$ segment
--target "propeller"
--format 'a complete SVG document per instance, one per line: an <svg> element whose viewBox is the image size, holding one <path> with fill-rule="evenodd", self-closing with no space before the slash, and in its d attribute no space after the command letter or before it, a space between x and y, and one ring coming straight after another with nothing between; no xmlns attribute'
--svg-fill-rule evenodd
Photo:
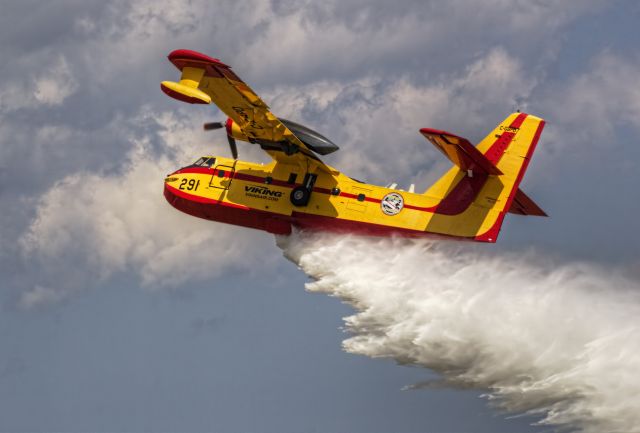
<svg viewBox="0 0 640 433"><path fill-rule="evenodd" d="M227 131L227 138L232 155L234 159L238 159L238 152L235 138ZM204 130L215 130L225 128L226 124L223 122L210 122L203 125Z"/></svg>

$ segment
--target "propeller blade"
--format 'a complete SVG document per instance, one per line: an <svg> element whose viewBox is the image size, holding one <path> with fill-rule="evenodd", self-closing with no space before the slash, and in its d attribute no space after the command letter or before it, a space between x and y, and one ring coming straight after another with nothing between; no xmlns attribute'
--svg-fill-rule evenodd
<svg viewBox="0 0 640 433"><path fill-rule="evenodd" d="M204 130L215 130L220 129L226 127L228 131L230 127L229 121L230 123L231 119L228 119L227 122L210 122L203 125ZM234 159L238 159L238 153L236 141L230 134L227 134L227 138L232 155Z"/></svg>
<svg viewBox="0 0 640 433"><path fill-rule="evenodd" d="M237 148L236 141L231 135L227 135L227 137L232 155L234 159L238 159L238 152Z"/></svg>
<svg viewBox="0 0 640 433"><path fill-rule="evenodd" d="M211 122L209 123L205 123L203 126L204 130L215 130L223 128L226 125L222 122Z"/></svg>

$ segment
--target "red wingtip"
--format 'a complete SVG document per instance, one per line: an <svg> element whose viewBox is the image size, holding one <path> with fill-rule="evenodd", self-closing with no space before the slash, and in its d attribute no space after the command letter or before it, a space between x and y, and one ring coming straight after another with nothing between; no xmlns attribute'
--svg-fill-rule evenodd
<svg viewBox="0 0 640 433"><path fill-rule="evenodd" d="M182 49L178 49L173 51L168 55L168 58L174 65L176 60L188 60L204 62L209 63L214 63L222 66L229 67L220 61L220 60L192 50Z"/></svg>

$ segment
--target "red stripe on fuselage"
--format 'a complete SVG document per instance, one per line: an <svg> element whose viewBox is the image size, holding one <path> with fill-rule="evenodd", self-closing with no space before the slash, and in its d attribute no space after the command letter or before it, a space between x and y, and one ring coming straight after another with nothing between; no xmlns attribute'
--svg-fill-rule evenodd
<svg viewBox="0 0 640 433"><path fill-rule="evenodd" d="M198 174L205 174L212 175L216 173L216 172L217 171L212 168L204 167L186 167L178 170L174 173L172 174L187 174L191 173Z"/></svg>
<svg viewBox="0 0 640 433"><path fill-rule="evenodd" d="M257 183L261 184L278 186L292 189L298 186L302 186L302 183L291 183L284 181L273 179L268 183L264 180L267 178L235 172L233 175L233 179ZM220 170L216 170L212 168L198 167L187 167L177 171L173 174L186 174L191 173L202 174L206 174L214 176L218 175ZM436 206L427 207L423 207L407 204L405 203L404 208L414 210L426 212L435 212ZM331 189L319 187L314 187L312 192L329 195L334 195ZM357 200L358 195L341 191L337 196ZM380 204L382 200L377 198L365 196L364 201ZM232 173L228 170L221 170L225 172L222 177L230 178ZM392 190L401 193L401 191Z"/></svg>
<svg viewBox="0 0 640 433"><path fill-rule="evenodd" d="M405 208L422 212L427 212L450 216L457 215L465 211L471 205L487 180L487 175L476 174L472 177L464 176L438 205L429 207L421 207L405 203ZM287 182L274 179L268 182L262 177L224 170L200 167L189 167L178 171L177 174L194 173L217 175L222 171L223 177L264 184L270 184L281 187L293 188L302 184L291 184ZM516 135L514 132L504 131L493 143L485 155L494 165L498 163ZM527 113L520 113L508 127L518 129L527 117ZM349 199L358 200L358 195L340 191L339 196ZM330 189L314 187L313 192L324 194L333 194ZM380 204L381 199L365 196L363 201Z"/></svg>
<svg viewBox="0 0 640 433"><path fill-rule="evenodd" d="M364 235L381 236L397 235L403 237L427 237L431 238L472 240L473 238L444 235L417 230L393 227L365 222L342 219L294 211L290 217L254 209L239 205L211 199L207 199L189 194L165 184L164 195L168 202L177 209L190 215L209 220L257 229L277 234L289 234L293 225L305 230L318 230L339 233L347 233Z"/></svg>
<svg viewBox="0 0 640 433"><path fill-rule="evenodd" d="M207 198L187 193L165 183L164 195L168 202L178 210L193 216L209 220L257 229L277 234L289 234L292 225L307 230L318 230L339 233L348 233L364 235L381 236L395 235L405 237L423 237L447 239L474 240L470 237L459 237L411 229L401 228L366 222L343 219L294 211L288 216L250 208L246 206Z"/></svg>

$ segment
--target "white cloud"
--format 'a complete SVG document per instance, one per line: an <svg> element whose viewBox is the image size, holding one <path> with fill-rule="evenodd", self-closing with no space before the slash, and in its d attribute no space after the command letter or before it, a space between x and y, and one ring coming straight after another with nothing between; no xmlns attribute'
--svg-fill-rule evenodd
<svg viewBox="0 0 640 433"><path fill-rule="evenodd" d="M25 293L20 299L19 303L22 308L29 309L35 308L44 305L59 301L61 299L62 295L60 291L47 287L36 285L33 289Z"/></svg>
<svg viewBox="0 0 640 433"><path fill-rule="evenodd" d="M34 91L33 95L38 102L49 105L59 105L69 96L75 92L78 86L67 62L64 57L60 57L50 68L44 68L44 70L39 76L34 79Z"/></svg>
<svg viewBox="0 0 640 433"><path fill-rule="evenodd" d="M606 51L595 56L591 61L589 70L571 79L570 84L554 94L553 103L549 108L557 119L575 129L573 133L587 132L591 134L596 133L600 136L610 135L616 126L628 124L640 130L640 59L632 56L622 57Z"/></svg>
<svg viewBox="0 0 640 433"><path fill-rule="evenodd" d="M67 61L64 56L60 56L50 62L44 62L44 66L38 68L39 74L30 73L20 79L3 83L0 88L0 111L9 112L25 108L36 108L43 105L48 106L59 106L78 89L78 85Z"/></svg>
<svg viewBox="0 0 640 433"><path fill-rule="evenodd" d="M526 108L526 102L536 83L535 77L525 72L517 58L499 47L491 50L459 72L455 72L424 85L416 84L404 76L391 81L383 77L370 76L347 83L335 81L321 81L304 86L278 87L265 96L276 114L301 121L323 119L325 124L311 125L343 147L342 151L330 158L337 167L354 176L361 176L380 182L418 180L412 177L426 167L433 167L430 161L443 161L418 132L421 127L433 127L463 134L473 134L468 138L479 140L505 117L517 108ZM443 167L438 165L435 171L440 175ZM419 176L430 176L422 171ZM497 119L493 113L501 113Z"/></svg>
<svg viewBox="0 0 640 433"><path fill-rule="evenodd" d="M471 8L467 1L434 2L405 2L402 7L387 2L375 1L355 1L345 2L333 0L320 3L286 3L278 7L266 7L266 2L254 2L255 9L247 11L239 7L232 9L233 24L243 22L243 27L257 32L260 37L244 38L236 50L242 52L237 66L247 70L258 71L269 82L285 79L298 83L323 76L329 79L357 74L362 75L371 70L392 74L408 69L417 74L446 70L466 62L472 54L486 49L487 44L501 44L519 53L529 66L536 65L549 49L557 46L557 32L570 22L607 4L600 0L582 2L578 5L557 3L550 5L544 2L492 0L476 3ZM233 33L233 28L222 25L219 30Z"/></svg>
<svg viewBox="0 0 640 433"><path fill-rule="evenodd" d="M112 2L103 16L79 16L72 26L83 46L77 52L82 63L89 69L93 81L108 82L115 77L145 68L157 68L159 56L179 47L197 49L217 57L267 84L286 81L302 83L322 77L329 79L366 74L368 70L392 72L410 69L414 72L439 70L468 61L469 56L485 48L487 39L524 54L536 54L526 61L537 64L545 41L553 41L555 33L564 25L605 3L598 0L569 6L561 4L550 6L541 2L520 2L516 5L502 0L487 1L470 8L466 2L417 2L410 7L400 8L385 2L285 2L260 1L248 2L220 1L214 5L203 0L182 1L176 0L153 1L141 0L133 2Z"/></svg>
<svg viewBox="0 0 640 433"><path fill-rule="evenodd" d="M204 1L192 0L173 0L155 1L143 0L130 3L130 8L126 17L127 24L131 25L133 36L140 37L151 37L155 36L158 30L168 30L177 34L194 30L202 18L200 11L204 10L206 4Z"/></svg>
<svg viewBox="0 0 640 433"><path fill-rule="evenodd" d="M336 142L343 150L325 159L354 177L374 182L426 183L438 176L449 163L419 135L418 128L428 126L447 129L477 141L514 108L525 108L544 71L531 66L539 62L540 49L562 26L596 7L600 2L551 7L541 2L510 3L496 0L470 9L465 2L421 4L416 13L383 4L330 2L322 5L263 2L230 2L213 8L204 1L182 2L172 0L161 2L112 3L104 16L79 16L72 29L77 37L64 55L48 56L49 67L0 88L0 103L4 111L42 106L55 109L82 86L93 86L88 98L96 94L105 101L105 112L139 112L139 125L125 125L138 139L119 175L83 172L67 175L75 167L96 167L101 159L115 165L119 159L104 146L92 145L93 132L74 128L75 118L37 126L29 157L50 170L51 181L65 177L38 200L38 216L22 240L28 260L37 260L54 271L47 260L62 266L63 258L71 255L102 279L121 270L137 268L142 280L155 285L152 275L164 275L160 264L184 249L172 243L179 232L146 232L144 205L158 212L165 206L157 181L170 169L200 153L205 139L218 144L212 152L226 154L223 134L204 136L184 124L180 117L139 108L151 92L159 93L156 76L160 64L175 73L161 56L178 47L198 49L229 62L279 114L308 124ZM595 61L593 69L561 91L568 109L556 108L556 123L571 124L577 115L589 120L582 130L590 131L602 116L636 123L639 109L637 91L620 87L620 82L637 82L637 63L605 54ZM221 113L200 107L175 105L178 109L206 120L217 120ZM139 136L146 122L161 124L148 130L163 140L160 156L150 150L156 142ZM263 157L258 148L241 144L241 157L252 160ZM24 145L5 145L1 156L15 160ZM118 136L119 114L99 137ZM200 245L196 230L191 228L180 245ZM42 53L32 53L21 63L31 65ZM147 190L148 197L132 199L138 190ZM14 137L31 135L4 127ZM110 92L117 94L117 105L109 106ZM579 115L571 114L570 105L580 105ZM626 111L617 108L613 101L623 101ZM61 154L74 164L59 164ZM569 132L563 131L557 136L560 143ZM604 107L596 102L610 96ZM159 169L158 161L165 161L168 167ZM83 277L79 272L76 285L82 285ZM547 143L554 129L545 132ZM156 244L146 239L160 236ZM136 187L121 182L138 182ZM501 41L494 47L488 41ZM194 220L189 227L202 223Z"/></svg>
<svg viewBox="0 0 640 433"><path fill-rule="evenodd" d="M52 301L101 282L119 272L134 271L146 287L176 287L186 282L214 278L227 269L249 269L258 262L268 267L265 251L274 247L271 236L260 232L193 218L173 209L165 200L162 193L164 176L185 162L185 150L173 148L181 141L189 138L190 121L181 123L166 113L156 116L169 125L164 133L168 140L163 152L154 152L148 138L134 139L126 164L119 173L110 175L82 172L69 175L55 185L38 200L36 216L20 242L26 262L40 269L40 278L47 281L46 290L40 282L22 294L22 306L31 307L41 302ZM193 149L189 160L207 152Z"/></svg>

